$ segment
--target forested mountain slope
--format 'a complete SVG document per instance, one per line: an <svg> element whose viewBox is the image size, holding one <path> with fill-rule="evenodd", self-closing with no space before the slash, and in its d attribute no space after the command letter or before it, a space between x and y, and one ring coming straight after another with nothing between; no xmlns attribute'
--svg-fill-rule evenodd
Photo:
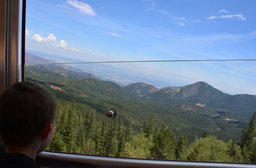
<svg viewBox="0 0 256 168"><path fill-rule="evenodd" d="M169 126L172 130L178 134L188 134L191 138L197 135L202 135L205 131L226 139L234 138L236 139L240 137L241 131L250 116L256 109L256 96L250 95L228 95L218 90L204 82L199 82L190 85L179 87L170 87L159 89L151 85L144 83L135 83L122 87L113 82L101 80L93 75L83 72L75 71L72 67L50 64L48 65L30 65L26 67L26 80L39 83L51 91L60 99L71 102L75 101L79 103L88 105L96 110L100 114L104 114L110 107L115 107L122 116L127 120L131 120L135 128L140 126L142 121L147 121L152 115L155 119L155 125L159 125L160 123L164 123Z"/></svg>

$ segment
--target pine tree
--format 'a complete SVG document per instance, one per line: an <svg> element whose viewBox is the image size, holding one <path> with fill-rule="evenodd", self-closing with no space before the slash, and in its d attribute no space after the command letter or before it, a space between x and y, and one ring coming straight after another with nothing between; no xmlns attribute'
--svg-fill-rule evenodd
<svg viewBox="0 0 256 168"><path fill-rule="evenodd" d="M175 153L175 141L171 131L167 127L163 126L162 127L158 133L155 133L157 134L153 136L153 145L151 149L151 156L154 158L162 160L173 160L176 158Z"/></svg>
<svg viewBox="0 0 256 168"><path fill-rule="evenodd" d="M256 112L255 112L252 117L247 128L244 129L241 139L241 143L242 153L244 157L245 161L254 162L255 164L256 160Z"/></svg>
<svg viewBox="0 0 256 168"><path fill-rule="evenodd" d="M120 156L120 153L124 150L125 138L125 132L123 128L122 127L122 122L120 118L119 119L117 125L117 133L116 138L118 142L117 145L117 149L115 157L116 155L116 157Z"/></svg>
<svg viewBox="0 0 256 168"><path fill-rule="evenodd" d="M78 123L76 121L77 115L76 111L76 107L73 103L72 106L70 106L68 110L68 114L66 129L67 136L68 138L66 142L67 146L67 152L76 152L76 147L77 147L76 143L77 133L77 125Z"/></svg>
<svg viewBox="0 0 256 168"><path fill-rule="evenodd" d="M85 139L85 135L84 126L83 128L85 117L84 119L84 114L82 114L79 110L78 112L77 110L76 115L77 113L76 118L77 127L76 130L77 128L76 132L77 132L76 136L76 140L75 142L77 147L76 152L79 153L83 152L83 148Z"/></svg>
<svg viewBox="0 0 256 168"><path fill-rule="evenodd" d="M65 148L65 145L62 139L63 139L61 135L60 135L58 131L56 131L54 137L49 146L47 149L48 150L56 152L57 151L59 152L67 150Z"/></svg>
<svg viewBox="0 0 256 168"><path fill-rule="evenodd" d="M131 126L131 122L129 118L127 120L127 125L125 129L125 137L124 135L125 142L130 141L133 135L132 127Z"/></svg>
<svg viewBox="0 0 256 168"><path fill-rule="evenodd" d="M143 132L144 132L146 137L149 138L150 135L152 135L153 129L153 119L154 121L153 115L152 115L149 121L144 122L143 127Z"/></svg>
<svg viewBox="0 0 256 168"><path fill-rule="evenodd" d="M238 162L236 163L241 162L243 161L243 159L240 146L236 144L237 143L233 140L230 140L227 144L228 149L228 153L231 158L232 162Z"/></svg>
<svg viewBox="0 0 256 168"><path fill-rule="evenodd" d="M106 121L103 121L100 128L99 132L96 134L95 135L95 153L100 155L104 155L105 153L105 148L104 144L105 146L106 132Z"/></svg>
<svg viewBox="0 0 256 168"><path fill-rule="evenodd" d="M95 126L95 121L96 123L95 115L95 111L88 108L84 109L87 111L83 113L87 113L85 114L84 129L86 137L87 138L92 137L93 132L94 134L95 128L94 130Z"/></svg>
<svg viewBox="0 0 256 168"><path fill-rule="evenodd" d="M114 138L114 134L115 130L114 131L115 127L114 129L114 124L111 122L110 126L108 126L108 129L104 138L104 154L105 156L109 156L111 152L113 139Z"/></svg>
<svg viewBox="0 0 256 168"><path fill-rule="evenodd" d="M210 136L210 135L206 130L203 134L203 138L206 138Z"/></svg>
<svg viewBox="0 0 256 168"><path fill-rule="evenodd" d="M187 138L183 135L181 135L177 143L176 150L175 148L176 159L180 160L184 160L185 154L187 147Z"/></svg>

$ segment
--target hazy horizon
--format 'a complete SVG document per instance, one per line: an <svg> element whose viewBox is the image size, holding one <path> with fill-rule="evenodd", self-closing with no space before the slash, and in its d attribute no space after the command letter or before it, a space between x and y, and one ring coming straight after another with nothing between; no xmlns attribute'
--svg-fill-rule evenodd
<svg viewBox="0 0 256 168"><path fill-rule="evenodd" d="M241 94L245 94L256 95L256 94L244 93L228 93L212 84L207 82L208 81L199 80L189 83L190 82L186 83L180 84L175 81L163 81L155 79L139 77L137 78L132 78L132 75L129 76L129 72L123 71L119 71L115 68L116 69L112 69L112 66L103 66L106 65L101 63L99 64L95 63L97 64L90 63L86 66L82 64L69 64L70 62L66 62L67 64L64 63L63 65L66 65L74 70L79 70L80 72L89 73L101 79L102 80L106 80L111 81L123 87L134 83L142 82L147 84L152 85L157 88L160 89L168 87L181 87L199 82L204 82L210 85L216 89L225 93L232 95ZM34 52L32 51L28 51L30 52L26 52L26 54L30 54L37 57L46 59L47 60L52 61L52 63L58 63L63 62L59 60L61 59L54 60L54 59L49 58L54 56L52 55L43 56L42 57L43 53ZM33 65L39 65L37 64L30 64ZM30 65L29 63L28 66Z"/></svg>

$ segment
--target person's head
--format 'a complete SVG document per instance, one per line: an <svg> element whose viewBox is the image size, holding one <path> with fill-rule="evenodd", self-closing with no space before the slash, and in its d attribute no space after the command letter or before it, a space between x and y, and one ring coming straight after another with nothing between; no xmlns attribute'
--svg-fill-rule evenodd
<svg viewBox="0 0 256 168"><path fill-rule="evenodd" d="M40 87L35 84L27 82L18 82L5 90L0 96L0 137L6 146L13 146L18 147L27 146L34 142L36 139L40 139L40 150L44 149L50 142L52 138L53 134L54 125L54 121L56 106L55 100L51 97L49 93Z"/></svg>

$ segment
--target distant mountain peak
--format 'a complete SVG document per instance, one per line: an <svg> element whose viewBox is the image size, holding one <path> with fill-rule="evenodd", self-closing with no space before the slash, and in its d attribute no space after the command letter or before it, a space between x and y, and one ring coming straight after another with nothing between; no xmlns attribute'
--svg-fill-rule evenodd
<svg viewBox="0 0 256 168"><path fill-rule="evenodd" d="M195 87L200 88L205 87L214 89L219 90L215 88L209 84L203 81L197 81L199 82L195 82L195 83L183 86L183 88L190 87Z"/></svg>
<svg viewBox="0 0 256 168"><path fill-rule="evenodd" d="M166 87L161 89L157 92L150 96L155 100L159 99L167 101L167 102L171 100L177 100L188 101L192 103L197 103L209 105L210 104L216 104L220 102L230 96L230 95L224 93L208 84L208 83L201 81L198 82L180 87Z"/></svg>
<svg viewBox="0 0 256 168"><path fill-rule="evenodd" d="M206 86L211 86L211 85L203 81L199 81L191 85L195 85Z"/></svg>
<svg viewBox="0 0 256 168"><path fill-rule="evenodd" d="M202 101L206 101L212 98L217 99L227 96L227 94L226 94L207 83L202 81L201 81L182 87L183 93L183 97L186 98L192 97L194 98L198 98L202 100Z"/></svg>
<svg viewBox="0 0 256 168"><path fill-rule="evenodd" d="M142 97L148 95L149 95L158 91L159 89L152 85L142 82L136 82L138 83L133 83L124 87L126 90L140 97Z"/></svg>

